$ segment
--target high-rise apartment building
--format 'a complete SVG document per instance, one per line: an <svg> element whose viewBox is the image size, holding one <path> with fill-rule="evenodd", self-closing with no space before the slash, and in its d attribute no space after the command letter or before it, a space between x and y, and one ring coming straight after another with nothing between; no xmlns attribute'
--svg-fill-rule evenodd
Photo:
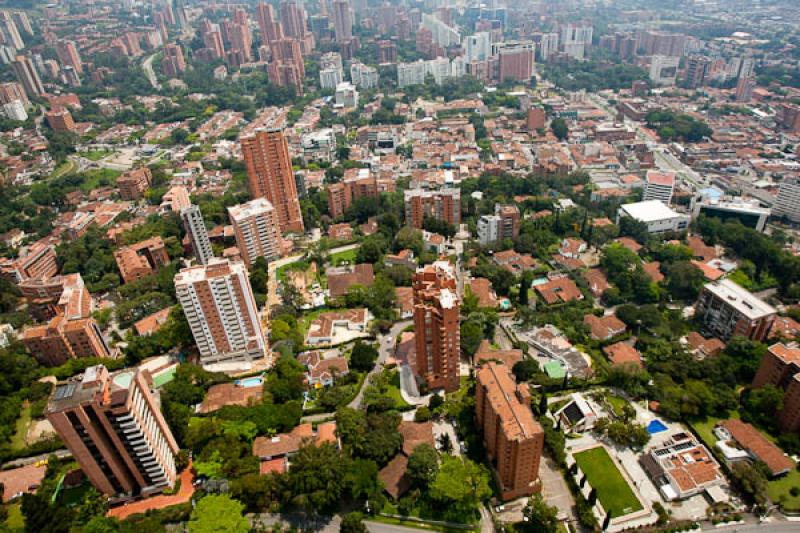
<svg viewBox="0 0 800 533"><path fill-rule="evenodd" d="M267 343L259 316L257 306L244 264L213 257L208 264L182 269L175 277L176 296L183 309L199 351L202 365L207 368L234 369L247 368L253 360L265 357Z"/></svg>
<svg viewBox="0 0 800 533"><path fill-rule="evenodd" d="M7 11L0 11L0 34L3 42L17 50L23 49L25 45L19 33L18 29L11 13Z"/></svg>
<svg viewBox="0 0 800 533"><path fill-rule="evenodd" d="M82 63L78 52L75 43L69 40L60 40L57 44L56 49L57 55L63 67L64 66L71 66L79 74L83 72Z"/></svg>
<svg viewBox="0 0 800 533"><path fill-rule="evenodd" d="M227 208L233 228L237 244L241 255L248 267L252 267L258 257L264 257L267 261L271 261L281 256L281 248L279 227L272 204L266 198L258 198L247 203Z"/></svg>
<svg viewBox="0 0 800 533"><path fill-rule="evenodd" d="M701 87L705 84L705 80L711 66L711 61L705 57L697 56L693 56L686 59L686 79L687 85L691 88L697 88Z"/></svg>
<svg viewBox="0 0 800 533"><path fill-rule="evenodd" d="M25 56L17 56L12 62L12 67L18 80L24 88L28 97L40 96L44 94L45 90L41 81L39 75L30 59Z"/></svg>
<svg viewBox="0 0 800 533"><path fill-rule="evenodd" d="M282 0L280 3L280 8L281 26L286 37L295 38L302 41L305 37L307 33L306 22L306 14L304 9L294 0Z"/></svg>
<svg viewBox="0 0 800 533"><path fill-rule="evenodd" d="M539 60L544 62L548 61L550 57L558 52L559 42L559 34L554 32L555 33L538 33L533 35L532 38L537 47Z"/></svg>
<svg viewBox="0 0 800 533"><path fill-rule="evenodd" d="M483 215L478 221L477 226L477 230L479 241L484 246L494 242L506 239L517 239L519 235L520 215L518 208L514 205L501 205L499 204L495 206L495 215Z"/></svg>
<svg viewBox="0 0 800 533"><path fill-rule="evenodd" d="M16 259L6 258L8 257L0 258L0 276L10 280L15 283L31 278L46 278L54 276L58 273L59 268L54 246L48 244L36 243L22 251Z"/></svg>
<svg viewBox="0 0 800 533"><path fill-rule="evenodd" d="M8 104L19 100L26 109L30 104L24 89L19 83L15 82L0 83L0 104Z"/></svg>
<svg viewBox="0 0 800 533"><path fill-rule="evenodd" d="M412 283L414 308L413 315L415 335L416 359L416 370L419 376L427 385L429 389L443 389L447 392L453 392L459 389L460 333L460 302L457 291L457 283L453 265L446 261L439 261L418 269L414 275Z"/></svg>
<svg viewBox="0 0 800 533"><path fill-rule="evenodd" d="M800 222L800 180L793 178L788 178L781 181L780 187L772 211L773 216L780 217L784 217L793 222Z"/></svg>
<svg viewBox="0 0 800 533"><path fill-rule="evenodd" d="M752 99L753 91L756 86L756 79L753 77L739 77L737 83L735 94L735 101L742 103L749 103Z"/></svg>
<svg viewBox="0 0 800 533"><path fill-rule="evenodd" d="M147 167L141 167L126 172L118 178L117 185L121 199L130 201L141 199L152 182L152 171Z"/></svg>
<svg viewBox="0 0 800 533"><path fill-rule="evenodd" d="M26 348L41 364L51 366L59 366L74 358L92 357L105 358L112 356L112 352L102 335L96 322L91 316L73 319L59 313L46 324L27 328L22 335L22 342Z"/></svg>
<svg viewBox="0 0 800 533"><path fill-rule="evenodd" d="M643 197L643 201L652 200L659 200L667 205L671 202L675 185L675 174L672 172L664 172L656 170L648 170L646 177Z"/></svg>
<svg viewBox="0 0 800 533"><path fill-rule="evenodd" d="M87 368L78 378L57 385L45 411L46 417L80 465L81 469L95 488L104 494L120 500L157 493L174 486L177 478L175 458L179 448L161 412L159 403L151 389L152 383L147 370L127 369L112 374L102 365Z"/></svg>
<svg viewBox="0 0 800 533"><path fill-rule="evenodd" d="M275 209L281 232L304 232L304 227L287 141L281 129L257 130L254 135L241 139L242 151L248 174L249 187L253 198L266 198Z"/></svg>
<svg viewBox="0 0 800 533"><path fill-rule="evenodd" d="M199 207L196 205L192 205L180 211L180 215L194 254L198 262L203 265L207 265L212 257L214 256L203 217Z"/></svg>
<svg viewBox="0 0 800 533"><path fill-rule="evenodd" d="M378 42L378 61L380 64L393 63L397 62L397 48L395 43L391 41L383 40Z"/></svg>
<svg viewBox="0 0 800 533"><path fill-rule="evenodd" d="M724 279L719 281L706 284L703 289L695 305L695 317L703 322L705 330L726 342L733 336L741 336L758 341L764 340L769 332L776 315L776 310L771 306L729 279Z"/></svg>
<svg viewBox="0 0 800 533"><path fill-rule="evenodd" d="M422 229L425 217L435 218L457 227L461 222L461 198L459 189L448 189L434 190L412 189L404 191L405 215L406 224L418 229Z"/></svg>
<svg viewBox="0 0 800 533"><path fill-rule="evenodd" d="M353 37L352 30L353 20L353 16L351 11L349 2L346 0L335 0L333 3L333 20L334 24L335 40L340 43L350 42Z"/></svg>
<svg viewBox="0 0 800 533"><path fill-rule="evenodd" d="M262 43L265 44L282 39L284 37L281 25L276 20L273 6L264 2L260 2L257 6L256 11L261 39Z"/></svg>
<svg viewBox="0 0 800 533"><path fill-rule="evenodd" d="M529 406L530 402L530 394L526 384L517 385L509 367L492 361L481 366L476 373L476 414L477 426L481 429L488 456L492 464L495 477L501 490L503 501L530 495L542 491L538 473L544 444L544 432L541 426L534 418Z"/></svg>
<svg viewBox="0 0 800 533"><path fill-rule="evenodd" d="M74 273L62 276L29 278L20 282L18 288L28 307L29 312L38 320L42 321L49 320L60 313L69 319L76 319L90 317L92 310L92 301L89 293L80 274Z"/></svg>
<svg viewBox="0 0 800 533"><path fill-rule="evenodd" d="M586 53L586 49L592 44L593 28L591 25L581 24L566 24L561 27L560 33L559 44L565 54L575 59L583 59Z"/></svg>
<svg viewBox="0 0 800 533"><path fill-rule="evenodd" d="M171 78L176 77L186 70L186 65L182 50L179 44L169 44L164 47L164 56L161 64L164 75Z"/></svg>
<svg viewBox="0 0 800 533"><path fill-rule="evenodd" d="M500 83L507 80L520 81L529 81L533 75L535 47L534 43L505 43L498 50L499 77Z"/></svg>
<svg viewBox="0 0 800 533"><path fill-rule="evenodd" d="M350 69L351 81L357 88L366 89L376 88L378 85L379 75L376 68L362 64L356 61L352 61Z"/></svg>
<svg viewBox="0 0 800 533"><path fill-rule="evenodd" d="M71 132L76 129L76 125L69 111L65 108L56 108L46 113L45 116L48 124L53 131L58 132Z"/></svg>
<svg viewBox="0 0 800 533"><path fill-rule="evenodd" d="M759 388L770 385L783 390L783 408L776 414L779 425L784 432L800 432L800 348L797 343L793 342L788 344L779 343L772 345L764 355L752 383L752 388Z"/></svg>
<svg viewBox="0 0 800 533"><path fill-rule="evenodd" d="M352 202L362 197L375 198L379 196L376 176L371 173L369 169L353 169L348 171L344 178L341 182L330 185L327 190L329 215L334 218L341 216L350 206Z"/></svg>

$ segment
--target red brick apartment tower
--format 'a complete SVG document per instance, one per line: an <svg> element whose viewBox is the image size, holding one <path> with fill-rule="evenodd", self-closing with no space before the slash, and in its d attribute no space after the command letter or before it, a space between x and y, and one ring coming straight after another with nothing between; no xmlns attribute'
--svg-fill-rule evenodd
<svg viewBox="0 0 800 533"><path fill-rule="evenodd" d="M753 388L759 388L769 384L784 391L784 405L782 410L777 413L779 426L786 432L800 432L800 349L796 343L783 344L779 343L771 346L763 358L752 384Z"/></svg>
<svg viewBox="0 0 800 533"><path fill-rule="evenodd" d="M250 192L254 198L267 198L275 209L282 232L303 232L304 228L300 206L286 138L280 129L258 130L253 136L246 137L241 140L242 150L248 174Z"/></svg>
<svg viewBox="0 0 800 533"><path fill-rule="evenodd" d="M130 368L111 375L103 365L88 368L79 379L57 384L44 413L77 461L94 487L106 495L126 498L155 493L174 486L176 479L175 455L179 449L151 391L147 372Z"/></svg>
<svg viewBox="0 0 800 533"><path fill-rule="evenodd" d="M430 265L418 269L413 278L414 321L416 352L416 369L419 376L426 381L429 390L442 388L448 393L459 389L460 332L459 325L460 304L453 265L446 261L438 261Z"/></svg>
<svg viewBox="0 0 800 533"><path fill-rule="evenodd" d="M544 432L533 416L529 407L530 397L526 384L517 385L507 366L489 362L479 368L477 373L476 400L476 417L478 425L482 430L487 453L492 463L495 477L501 488L503 500L508 500L541 492L541 484L538 474L544 441Z"/></svg>

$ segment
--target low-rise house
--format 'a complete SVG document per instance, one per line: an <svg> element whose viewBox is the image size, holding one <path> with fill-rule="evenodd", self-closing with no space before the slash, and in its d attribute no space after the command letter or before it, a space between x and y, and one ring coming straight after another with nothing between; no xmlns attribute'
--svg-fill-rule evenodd
<svg viewBox="0 0 800 533"><path fill-rule="evenodd" d="M763 462L769 470L772 477L784 475L794 469L796 463L777 446L768 440L763 434L750 424L737 419L729 419L718 423L714 429L714 433L718 439L716 446L723 454L727 462L733 462L742 460Z"/></svg>
<svg viewBox="0 0 800 533"><path fill-rule="evenodd" d="M498 265L506 269L516 275L526 271L535 269L538 265L535 259L529 255L524 255L512 250L506 250L494 254L493 261Z"/></svg>
<svg viewBox="0 0 800 533"><path fill-rule="evenodd" d="M666 501L682 500L703 492L708 492L714 501L719 499L712 489L726 482L717 462L706 448L688 432L679 432L649 450L639 458L639 462Z"/></svg>
<svg viewBox="0 0 800 533"><path fill-rule="evenodd" d="M145 317L133 324L134 330L138 336L144 336L149 335L157 331L165 324L168 319L172 309L170 306Z"/></svg>
<svg viewBox="0 0 800 533"><path fill-rule="evenodd" d="M725 344L719 339L714 337L707 339L697 332L690 332L686 338L686 342L691 352L696 358L701 359L708 357L715 357L719 355L725 347Z"/></svg>
<svg viewBox="0 0 800 533"><path fill-rule="evenodd" d="M593 427L598 418L597 411L587 399L581 393L575 393L570 396L570 401L554 413L555 419L560 422L563 429L573 432L581 432L590 431Z"/></svg>
<svg viewBox="0 0 800 533"><path fill-rule="evenodd" d="M665 279L665 277L662 273L660 269L660 262L656 261L645 263L642 265L644 271L654 282L659 283Z"/></svg>
<svg viewBox="0 0 800 533"><path fill-rule="evenodd" d="M339 443L336 433L336 422L326 422L319 425L315 431L311 423L305 423L296 427L289 433L280 434L272 437L262 436L255 438L253 445L253 455L261 460L260 469L260 474L277 473L284 473L289 470L291 457L298 452L302 445L307 443L319 446L325 443L332 443L338 447Z"/></svg>
<svg viewBox="0 0 800 533"><path fill-rule="evenodd" d="M261 401L263 394L263 386L243 386L241 382L233 382L214 385L210 387L202 403L197 407L197 412L201 414L206 414L216 411L225 406L249 406Z"/></svg>
<svg viewBox="0 0 800 533"><path fill-rule="evenodd" d="M626 330L626 324L614 315L608 315L601 317L589 314L584 316L583 324L590 328L590 335L593 339L603 341L609 340L615 336L623 334Z"/></svg>
<svg viewBox="0 0 800 533"><path fill-rule="evenodd" d="M491 344L488 339L484 339L479 346L473 358L473 363L476 367L484 362L493 361L498 361L511 368L518 362L522 361L523 357L522 350L518 349L500 350L493 350Z"/></svg>
<svg viewBox="0 0 800 533"><path fill-rule="evenodd" d="M353 238L353 232L352 228L349 224L345 223L340 223L331 225L328 230L328 237L333 240L340 241L349 240Z"/></svg>
<svg viewBox="0 0 800 533"><path fill-rule="evenodd" d="M478 298L478 306L482 308L496 308L498 304L498 299L492 287L490 280L483 278L474 278L469 281L469 289L471 293Z"/></svg>
<svg viewBox="0 0 800 533"><path fill-rule="evenodd" d="M587 270L582 274L588 285L589 289L593 296L597 298L601 297L606 290L611 287L604 273L598 268L593 268L588 270Z"/></svg>
<svg viewBox="0 0 800 533"><path fill-rule="evenodd" d="M331 344L334 340L337 328L352 332L366 332L369 316L367 309L362 308L356 309L322 313L315 319L311 323L306 339L306 344L311 345L318 345Z"/></svg>
<svg viewBox="0 0 800 533"><path fill-rule="evenodd" d="M373 265L365 263L356 265L351 268L331 268L326 271L329 293L331 298L336 298L346 295L349 288L354 285L359 285L367 287L371 286L374 280Z"/></svg>
<svg viewBox="0 0 800 533"><path fill-rule="evenodd" d="M399 499L411 486L411 480L407 473L408 459L413 452L419 445L427 444L435 448L435 441L432 422L416 423L417 422L402 421L397 429L403 437L403 444L402 451L379 472L378 477L387 493L395 500Z"/></svg>
<svg viewBox="0 0 800 533"><path fill-rule="evenodd" d="M384 259L384 263L387 267L396 266L404 266L413 270L416 269L417 264L415 260L413 251L408 249L404 249L395 254L387 254Z"/></svg>
<svg viewBox="0 0 800 533"><path fill-rule="evenodd" d="M403 319L410 319L413 315L413 288L409 287L396 287L395 290L396 296L396 300L400 318Z"/></svg>
<svg viewBox="0 0 800 533"><path fill-rule="evenodd" d="M782 316L776 316L768 335L768 339L782 338L792 340L797 338L800 333L800 323L799 323L790 317Z"/></svg>
<svg viewBox="0 0 800 533"><path fill-rule="evenodd" d="M643 365L641 355L634 347L627 343L623 342L618 342L611 345L604 347L603 351L609 359L612 365L635 365L641 368Z"/></svg>
<svg viewBox="0 0 800 533"><path fill-rule="evenodd" d="M337 357L323 358L319 351L311 351L298 355L297 360L307 368L306 378L309 385L315 387L326 387L334 384L336 378L349 374L349 368L347 359L343 357Z"/></svg>
<svg viewBox="0 0 800 533"><path fill-rule="evenodd" d="M576 285L569 277L563 276L559 277L553 277L546 282L535 286L535 290L544 301L549 305L557 303L574 301L575 300L583 300L584 296Z"/></svg>

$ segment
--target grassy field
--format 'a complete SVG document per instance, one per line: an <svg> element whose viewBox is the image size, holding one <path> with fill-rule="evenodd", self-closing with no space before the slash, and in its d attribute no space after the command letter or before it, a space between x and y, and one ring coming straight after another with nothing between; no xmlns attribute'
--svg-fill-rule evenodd
<svg viewBox="0 0 800 533"><path fill-rule="evenodd" d="M105 158L114 153L113 151L97 150L98 151L83 152L78 154L82 157L91 161L95 162Z"/></svg>
<svg viewBox="0 0 800 533"><path fill-rule="evenodd" d="M53 178L57 178L63 175L65 175L76 170L77 166L74 162L70 160L66 160L57 167L56 167L49 177Z"/></svg>
<svg viewBox="0 0 800 533"><path fill-rule="evenodd" d="M788 511L800 511L800 496L792 496L790 490L794 487L800 487L800 473L795 468L786 475L781 478L769 481L767 491L770 498L775 504L780 504L782 508Z"/></svg>
<svg viewBox="0 0 800 533"><path fill-rule="evenodd" d="M613 410L615 415L621 417L623 413L625 406L629 404L625 399L618 396L611 394L606 395L606 399Z"/></svg>
<svg viewBox="0 0 800 533"><path fill-rule="evenodd" d="M400 378L398 370L393 370L389 378L389 386L386 392L386 395L394 399L395 405L398 409L403 409L409 407L409 405L403 398L400 391Z"/></svg>
<svg viewBox="0 0 800 533"><path fill-rule="evenodd" d="M11 445L12 449L19 450L26 447L25 438L31 423L31 408L29 404L25 404L16 423L16 430L11 440Z"/></svg>
<svg viewBox="0 0 800 533"><path fill-rule="evenodd" d="M354 263L357 253L358 249L356 248L354 249L336 253L330 255L329 260L333 265L338 266L346 261L351 264Z"/></svg>
<svg viewBox="0 0 800 533"><path fill-rule="evenodd" d="M724 418L709 417L705 420L701 422L692 422L691 425L703 442L709 449L713 449L717 439L716 438L713 433L713 429L720 421L730 419L739 419L741 415L736 411L731 411L728 417Z"/></svg>
<svg viewBox="0 0 800 533"><path fill-rule="evenodd" d="M83 173L87 179L80 185L81 190L87 193L95 189L105 186L111 186L116 183L116 179L122 172L104 168L102 169L96 169L88 170Z"/></svg>
<svg viewBox="0 0 800 533"><path fill-rule="evenodd" d="M581 470L585 473L591 486L596 490L597 497L605 510L612 513L612 517L618 517L643 509L641 504L605 449L601 447L597 447L575 454L574 457Z"/></svg>

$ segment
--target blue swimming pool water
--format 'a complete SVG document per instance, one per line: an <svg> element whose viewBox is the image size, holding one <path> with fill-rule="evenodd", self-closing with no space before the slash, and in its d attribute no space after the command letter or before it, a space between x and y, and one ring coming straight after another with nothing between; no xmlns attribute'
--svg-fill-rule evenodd
<svg viewBox="0 0 800 533"><path fill-rule="evenodd" d="M650 422L647 426L647 430L650 435L665 431L668 429L666 425L658 419L654 419L654 420Z"/></svg>
<svg viewBox="0 0 800 533"><path fill-rule="evenodd" d="M246 378L242 380L237 381L237 384L242 387L245 388L261 386L263 382L263 377L252 377L250 378Z"/></svg>

